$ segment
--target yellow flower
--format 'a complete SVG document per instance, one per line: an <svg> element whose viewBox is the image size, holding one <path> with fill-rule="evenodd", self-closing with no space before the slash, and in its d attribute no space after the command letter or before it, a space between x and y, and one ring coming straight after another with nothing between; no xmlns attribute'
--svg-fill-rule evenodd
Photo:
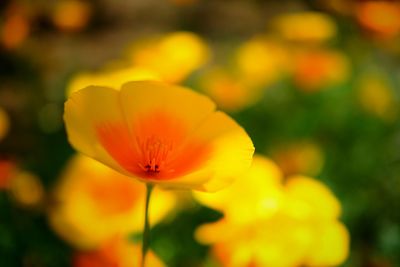
<svg viewBox="0 0 400 267"><path fill-rule="evenodd" d="M161 79L168 82L177 83L183 80L192 72L206 63L210 56L210 52L205 42L198 36L190 32L175 32L166 35L160 38L156 38L145 42L139 43L133 48L132 55L133 64L136 66L151 70L159 75Z"/></svg>
<svg viewBox="0 0 400 267"><path fill-rule="evenodd" d="M81 251L76 252L73 258L73 267L139 267L140 265L141 254L140 245L130 243L128 240L116 237L108 241L99 248L95 250ZM146 257L146 266L157 267L166 267L151 250Z"/></svg>
<svg viewBox="0 0 400 267"><path fill-rule="evenodd" d="M129 80L131 81L136 80L160 80L157 74L149 70L143 68L137 67L126 67L124 68L110 69L106 69L99 72L87 73L81 73L75 76L69 84L66 91L66 95L69 96L73 93L83 88L93 85L115 88L120 88L122 84Z"/></svg>
<svg viewBox="0 0 400 267"><path fill-rule="evenodd" d="M90 248L96 247L118 234L126 235L132 232L140 232L143 226L144 216L145 186L134 180L122 175L94 160L84 156L79 155L74 157L68 165L60 183L55 190L54 195L55 204L49 212L49 220L54 230L64 239L77 247ZM175 203L175 199L172 193L156 189L150 207L151 223L157 223L171 210Z"/></svg>
<svg viewBox="0 0 400 267"><path fill-rule="evenodd" d="M268 159L260 156L254 156L252 167L246 172L243 178L239 178L230 186L213 194L201 192L196 192L194 195L200 202L214 209L221 211L229 221L237 223L244 223L262 217L268 217L275 213L279 207L282 200L281 184L282 174L276 164ZM244 197L237 197L239 196L246 196Z"/></svg>
<svg viewBox="0 0 400 267"><path fill-rule="evenodd" d="M322 42L330 39L336 36L337 30L335 23L332 18L327 15L323 13L315 12L307 11L309 12L301 12L297 13L285 14L278 16L274 21L274 25L279 34L286 39L290 41L305 42Z"/></svg>
<svg viewBox="0 0 400 267"><path fill-rule="evenodd" d="M120 90L104 87L90 87L83 89L72 95L66 103L64 117L70 143L79 151L109 166L123 174L134 177L146 183L158 184L174 188L186 188L207 191L215 191L231 183L234 176L246 170L250 165L254 148L251 140L243 129L227 115L215 110L215 105L211 100L191 90L154 81L139 81L125 83Z"/></svg>
<svg viewBox="0 0 400 267"><path fill-rule="evenodd" d="M253 266L257 267L270 266L284 267L311 266L333 266L341 264L348 256L349 239L347 230L338 220L340 213L340 205L338 201L329 189L321 183L311 178L300 176L289 177L285 184L281 178L281 173L274 163L257 155L250 170L242 178L237 180L232 186L214 194L196 193L196 197L201 203L223 212L224 216L220 221L201 226L196 232L196 237L201 243L213 245L212 250L214 255L223 266L236 267Z"/></svg>
<svg viewBox="0 0 400 267"><path fill-rule="evenodd" d="M9 181L9 189L15 201L19 204L25 206L37 206L43 202L44 196L44 189L42 184L39 178L35 175L29 172L25 171L16 171Z"/></svg>
<svg viewBox="0 0 400 267"><path fill-rule="evenodd" d="M393 121L396 117L399 110L398 107L393 89L383 75L379 75L377 74L373 75L369 74L363 76L358 85L358 100L362 108L367 112L374 115L387 121Z"/></svg>
<svg viewBox="0 0 400 267"><path fill-rule="evenodd" d="M279 43L267 37L261 36L256 36L239 47L236 53L236 62L238 70L238 74L246 85L253 87L256 86L265 86L277 80L286 70L289 59L286 49Z"/></svg>

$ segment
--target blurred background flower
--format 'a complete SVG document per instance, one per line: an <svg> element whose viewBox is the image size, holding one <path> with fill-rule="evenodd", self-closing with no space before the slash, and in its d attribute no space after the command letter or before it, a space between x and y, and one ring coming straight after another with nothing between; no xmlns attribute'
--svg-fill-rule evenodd
<svg viewBox="0 0 400 267"><path fill-rule="evenodd" d="M220 1L194 0L131 0L72 0L48 1L0 0L0 267L24 266L67 267L76 264L133 264L125 253L136 254L142 221L140 217L142 186L75 154L67 141L62 117L64 100L73 92L90 85L118 88L128 80L152 79L185 86L209 95L223 111L228 113L246 129L259 154L252 169L232 188L199 203L186 193L156 192L153 205L151 249L164 265L174 267L253 266L269 264L273 266L398 266L400 262L400 181L400 35L399 2L386 0L288 0L274 1L242 0Z"/></svg>
<svg viewBox="0 0 400 267"><path fill-rule="evenodd" d="M54 193L54 203L49 210L49 221L54 230L64 239L79 248L97 248L115 236L125 236L142 231L144 219L145 195L145 186L131 178L124 176L94 160L84 156L76 155L67 166L62 178ZM161 220L173 207L175 203L174 194L156 189L151 203L149 215L151 223L154 224Z"/></svg>
<svg viewBox="0 0 400 267"><path fill-rule="evenodd" d="M338 219L341 212L340 203L324 184L314 179L303 176L291 176L284 182L277 166L271 161L258 155L255 159L250 171L229 188L215 194L195 193L200 202L223 212L224 216L220 221L200 226L196 233L197 238L201 242L213 244L213 253L222 266L336 266L340 264L347 258L349 247L349 235L347 229Z"/></svg>

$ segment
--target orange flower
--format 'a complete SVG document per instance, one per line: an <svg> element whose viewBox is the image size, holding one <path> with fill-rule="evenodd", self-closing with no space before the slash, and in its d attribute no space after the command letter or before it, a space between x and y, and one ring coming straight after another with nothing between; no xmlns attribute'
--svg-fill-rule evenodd
<svg viewBox="0 0 400 267"><path fill-rule="evenodd" d="M111 88L91 86L81 90L72 95L65 105L64 117L69 140L76 149L124 174L134 177L146 183L160 184L168 187L196 189L206 191L215 191L231 183L233 177L249 167L254 149L251 140L243 129L227 115L215 110L215 105L211 100L188 89L153 81L138 81L125 83L119 91Z"/></svg>
<svg viewBox="0 0 400 267"><path fill-rule="evenodd" d="M73 267L138 267L140 263L140 246L135 244L129 243L129 241L125 239L115 238L105 244L100 248L96 250L88 251L81 251L76 253L73 259ZM146 266L157 267L165 267L165 265L159 260L155 254L149 251L146 258Z"/></svg>
<svg viewBox="0 0 400 267"><path fill-rule="evenodd" d="M360 3L356 11L356 15L361 25L374 33L383 37L392 37L396 35L400 32L400 4L396 1L366 1Z"/></svg>
<svg viewBox="0 0 400 267"><path fill-rule="evenodd" d="M295 82L299 86L301 90L308 92L314 92L319 90L323 87L329 85L342 83L348 78L350 70L348 59L343 54L338 51L328 50L314 50L305 50L295 51L294 56L294 65L293 69Z"/></svg>

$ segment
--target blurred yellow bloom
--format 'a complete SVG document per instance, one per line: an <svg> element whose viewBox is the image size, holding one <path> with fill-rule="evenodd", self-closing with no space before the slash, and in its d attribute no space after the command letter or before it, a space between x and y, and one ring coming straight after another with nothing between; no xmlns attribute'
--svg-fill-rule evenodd
<svg viewBox="0 0 400 267"><path fill-rule="evenodd" d="M332 18L326 14L318 12L313 12L309 11L307 12L301 12L295 13L283 14L279 16L274 20L274 24L275 28L282 37L290 41L303 42L312 42L314 43L326 41L336 36L337 32L337 28Z"/></svg>
<svg viewBox="0 0 400 267"><path fill-rule="evenodd" d="M8 115L4 109L0 107L0 141L7 135L10 127L10 123Z"/></svg>
<svg viewBox="0 0 400 267"><path fill-rule="evenodd" d="M183 80L192 72L206 63L210 56L210 51L206 43L198 36L193 33L187 32L174 32L159 38L136 44L131 55L134 65L140 67L151 70L159 75L161 79L168 82L177 83Z"/></svg>
<svg viewBox="0 0 400 267"><path fill-rule="evenodd" d="M132 232L139 232L143 228L145 200L145 185L120 174L96 161L84 156L79 155L74 157L68 165L60 183L54 192L55 204L49 212L49 220L54 230L64 239L77 247L88 248L96 247L116 235L126 235ZM156 223L170 211L176 202L172 193L156 189L150 207L150 217L152 223Z"/></svg>
<svg viewBox="0 0 400 267"><path fill-rule="evenodd" d="M195 196L201 203L213 208L222 212L229 221L237 223L245 223L260 217L268 217L275 213L281 204L282 198L282 190L281 186L282 174L274 162L260 156L254 156L252 167L244 175L245 178L239 178L230 186L213 194L200 192L196 192ZM237 196L245 196L245 200L241 197Z"/></svg>
<svg viewBox="0 0 400 267"><path fill-rule="evenodd" d="M118 238L114 238L104 244L99 248L95 250L85 251L80 251L75 253L73 260L73 267L139 267L141 259L141 250L140 245L134 244L125 239ZM157 267L165 267L165 266L152 251L149 251L146 256L146 266Z"/></svg>
<svg viewBox="0 0 400 267"><path fill-rule="evenodd" d="M369 74L364 76L363 76L358 86L358 99L363 109L369 113L388 121L395 119L398 112L398 106L394 93L393 88L390 87L389 82L385 78L378 75L373 75Z"/></svg>
<svg viewBox="0 0 400 267"><path fill-rule="evenodd" d="M221 109L231 111L237 111L246 107L254 103L260 96L261 90L258 88L252 88L248 87L234 75L230 73L225 69L216 67L209 70L203 73L201 77L200 85L203 91L213 99L218 105Z"/></svg>
<svg viewBox="0 0 400 267"><path fill-rule="evenodd" d="M215 191L228 185L237 174L245 171L250 165L254 148L251 140L244 130L226 114L215 110L215 104L208 98L189 89L153 81L126 82L120 90L104 87L87 87L72 95L66 103L64 117L69 140L76 149L126 175L134 177L144 182L163 185L168 187L193 189L207 191Z"/></svg>
<svg viewBox="0 0 400 267"><path fill-rule="evenodd" d="M301 174L314 176L319 174L322 169L324 162L324 155L320 147L316 144L307 140L302 142L294 143L279 147L273 152L272 156L282 170L285 176L297 174Z"/></svg>
<svg viewBox="0 0 400 267"><path fill-rule="evenodd" d="M17 171L14 175L10 180L9 185L9 189L15 201L19 204L26 206L36 206L42 203L44 199L44 189L42 184L39 178L35 175L31 173L24 171Z"/></svg>
<svg viewBox="0 0 400 267"><path fill-rule="evenodd" d="M286 70L289 58L289 56L285 48L277 42L262 36L258 36L246 42L238 48L236 56L236 62L238 69L238 74L247 86L253 87L254 86L264 86L269 84L281 76Z"/></svg>
<svg viewBox="0 0 400 267"><path fill-rule="evenodd" d="M293 73L296 84L298 85L300 89L309 92L316 91L327 85L335 84L343 82L348 78L350 70L348 59L343 54L338 51L324 50L300 50L294 52L293 64Z"/></svg>
<svg viewBox="0 0 400 267"><path fill-rule="evenodd" d="M270 160L258 156L254 159L253 164L249 172L231 186L224 190L214 194L199 193L195 195L201 203L223 212L224 218L217 222L201 226L196 232L196 237L201 243L213 245L213 253L222 266L237 267L246 267L250 266L259 267L269 266L284 267L311 266L335 266L340 264L347 258L349 246L349 235L344 225L338 221L341 209L338 201L329 189L320 182L311 178L300 176L292 176L283 184L279 170Z"/></svg>
<svg viewBox="0 0 400 267"><path fill-rule="evenodd" d="M66 91L66 95L69 96L74 92L86 87L95 85L100 86L115 88L120 88L125 81L144 80L158 80L160 79L157 74L149 70L143 68L137 67L129 67L123 68L106 70L96 73L81 73L74 77L68 86Z"/></svg>
<svg viewBox="0 0 400 267"><path fill-rule="evenodd" d="M356 10L356 15L361 25L381 37L392 37L396 35L400 32L400 3L396 1L362 1L361 3L360 1Z"/></svg>
<svg viewBox="0 0 400 267"><path fill-rule="evenodd" d="M83 29L87 25L91 15L91 7L87 1L75 0L62 0L60 1L56 1L55 4L54 9L52 13L52 18L53 22L56 26L62 30L69 31L78 31Z"/></svg>

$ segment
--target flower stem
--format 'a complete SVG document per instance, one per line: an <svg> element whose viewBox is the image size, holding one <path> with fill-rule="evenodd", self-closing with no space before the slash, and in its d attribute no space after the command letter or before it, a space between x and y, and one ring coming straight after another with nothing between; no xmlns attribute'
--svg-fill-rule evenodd
<svg viewBox="0 0 400 267"><path fill-rule="evenodd" d="M146 183L146 190L145 209L144 228L143 232L142 245L142 256L141 267L145 267L145 262L146 254L148 250L150 242L150 230L149 215L149 206L151 194L153 189L153 185L151 184Z"/></svg>

